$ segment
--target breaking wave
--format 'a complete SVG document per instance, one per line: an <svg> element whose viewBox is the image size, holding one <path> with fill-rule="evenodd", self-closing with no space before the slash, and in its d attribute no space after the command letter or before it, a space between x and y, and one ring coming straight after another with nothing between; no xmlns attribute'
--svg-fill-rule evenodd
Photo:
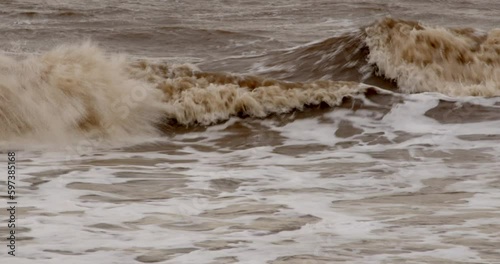
<svg viewBox="0 0 500 264"><path fill-rule="evenodd" d="M121 55L109 54L90 42L78 45L64 45L37 56L31 55L21 60L0 54L0 123L0 135L3 140L17 137L58 140L81 136L118 138L139 135L156 135L169 126L211 125L237 116L262 118L320 104L337 105L344 99L365 92L368 84L409 93L418 92L438 92L453 96L496 96L500 94L500 29L484 33L471 29L453 29L426 25L416 22L386 18L352 33L284 51L276 51L264 57L257 57L259 64L252 69L261 76L235 74L222 71L216 72L203 71L192 65L171 65L146 61L133 61Z"/></svg>
<svg viewBox="0 0 500 264"><path fill-rule="evenodd" d="M293 110L323 103L333 106L341 102L343 98L359 92L362 86L356 83L346 82L320 81L304 83L293 83L261 78L256 76L244 76L225 73L208 73L197 70L194 66L184 65L177 66L150 63L146 61L130 62L123 56L107 54L96 46L90 43L75 46L62 46L39 56L32 56L20 61L4 56L0 56L0 93L0 122L4 125L0 128L1 138L24 137L59 140L78 135L105 138L118 138L139 135L152 135L160 133L159 128L169 125L208 125L223 121L233 116L265 117L269 115L289 112Z"/></svg>

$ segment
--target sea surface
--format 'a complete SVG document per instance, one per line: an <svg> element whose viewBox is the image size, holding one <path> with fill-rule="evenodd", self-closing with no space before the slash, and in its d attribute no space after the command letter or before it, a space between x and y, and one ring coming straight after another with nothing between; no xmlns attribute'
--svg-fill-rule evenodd
<svg viewBox="0 0 500 264"><path fill-rule="evenodd" d="M7 152L16 151L16 258L7 254L6 239L0 246L0 263L131 263L214 264L237 263L302 264L359 263L500 263L500 27L500 2L495 0L386 0L289 0L263 1L259 0L165 1L141 0L4 0L0 2L0 134L1 173L0 194L2 208L7 206ZM0 234L7 238L7 210L1 209Z"/></svg>

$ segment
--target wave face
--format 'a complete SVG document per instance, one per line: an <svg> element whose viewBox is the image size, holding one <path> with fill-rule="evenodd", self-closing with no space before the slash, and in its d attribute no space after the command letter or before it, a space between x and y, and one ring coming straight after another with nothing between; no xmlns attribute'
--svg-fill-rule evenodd
<svg viewBox="0 0 500 264"><path fill-rule="evenodd" d="M370 52L366 44L366 34L361 30L359 30L287 50L272 51L269 54L251 57L233 59L233 58L220 61L204 63L200 67L207 69L215 69L221 71L229 71L242 68L247 72L256 73L260 75L294 82L303 81L327 80L360 82L383 88L392 89L397 87L391 81L375 74L375 66L369 63L368 56Z"/></svg>
<svg viewBox="0 0 500 264"><path fill-rule="evenodd" d="M346 34L289 50L276 52L265 58L263 63L257 63L253 70L259 72L259 68L264 69L263 73L271 74L280 78L295 81L325 79L357 81L366 80L371 74L372 70L366 59L370 51L365 44L366 35L360 31Z"/></svg>

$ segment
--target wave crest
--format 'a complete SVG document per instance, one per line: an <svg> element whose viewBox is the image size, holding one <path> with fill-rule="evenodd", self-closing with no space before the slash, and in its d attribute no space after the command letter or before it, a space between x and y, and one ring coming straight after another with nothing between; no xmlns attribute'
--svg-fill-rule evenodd
<svg viewBox="0 0 500 264"><path fill-rule="evenodd" d="M248 75L236 75L222 72L218 73L203 72L188 66L176 66L169 68L165 65L142 62L131 67L132 75L152 83L165 94L164 100L167 110L165 116L169 122L185 125L191 125L195 124L208 125L226 120L232 116L247 116L261 118L273 114L280 114L289 112L293 110L300 110L307 106L325 103L331 106L338 105L344 97L360 92L362 85L352 82L317 81L304 83L300 82L288 82Z"/></svg>
<svg viewBox="0 0 500 264"><path fill-rule="evenodd" d="M370 63L376 65L380 74L386 78L395 80L402 91L411 93L416 92L437 92L453 96L500 96L500 30L496 29L486 33L481 33L471 28L455 29L429 26L416 22L386 18L364 29L367 35L365 42L370 51L368 58Z"/></svg>

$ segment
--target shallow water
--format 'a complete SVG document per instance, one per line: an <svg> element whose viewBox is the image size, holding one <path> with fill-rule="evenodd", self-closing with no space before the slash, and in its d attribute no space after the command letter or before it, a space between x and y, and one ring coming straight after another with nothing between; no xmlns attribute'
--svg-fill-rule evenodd
<svg viewBox="0 0 500 264"><path fill-rule="evenodd" d="M14 260L2 250L0 258L15 263L428 263L500 263L500 179L498 175L500 156L499 97L464 96L458 97L432 92L408 94L395 89L398 85L366 70L365 47L349 46L334 38L349 35L387 15L437 26L474 28L477 32L487 32L499 24L496 14L500 7L495 1L302 1L215 1L203 3L198 1L80 1L47 0L43 1L7 1L0 4L1 42L5 55L14 56L43 52L61 43L78 42L90 37L106 50L124 52L130 57L161 63L196 63L202 70L255 74L298 82L318 80L357 81L389 89L350 94L336 107L316 103L299 111L284 113L274 108L268 115L251 118L251 112L207 125L165 125L160 136L136 136L116 141L87 136L63 145L27 137L2 139L3 156L8 149L16 149L18 173L18 255ZM497 94L494 71L493 63L491 96ZM22 72L13 65L0 75ZM315 63L326 54L332 54L340 50L335 56L326 57L325 64ZM2 200L6 199L6 186L4 182L0 187ZM1 225L2 234L7 234L6 224ZM352 58L345 54L352 47Z"/></svg>

